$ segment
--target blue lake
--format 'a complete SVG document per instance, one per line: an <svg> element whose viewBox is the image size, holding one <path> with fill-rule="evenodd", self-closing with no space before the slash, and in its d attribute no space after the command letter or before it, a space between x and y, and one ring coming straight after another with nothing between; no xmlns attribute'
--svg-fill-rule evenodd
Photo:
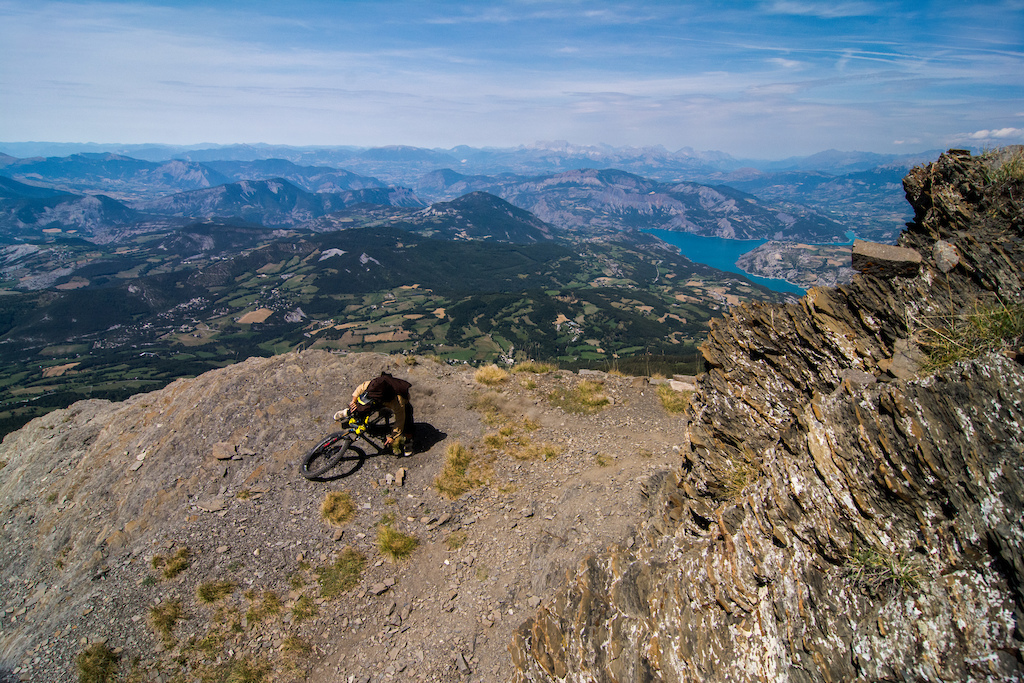
<svg viewBox="0 0 1024 683"><path fill-rule="evenodd" d="M768 240L739 240L700 236L682 232L657 229L646 229L641 232L651 234L668 243L678 247L683 255L695 262L703 264L725 271L743 275L753 282L764 286L775 291L800 295L805 294L805 290L784 280L759 277L748 274L735 265L736 259L764 243Z"/></svg>

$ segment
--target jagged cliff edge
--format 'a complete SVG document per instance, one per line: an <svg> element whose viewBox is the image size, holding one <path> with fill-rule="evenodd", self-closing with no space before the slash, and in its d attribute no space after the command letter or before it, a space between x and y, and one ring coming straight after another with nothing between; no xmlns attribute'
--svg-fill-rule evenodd
<svg viewBox="0 0 1024 683"><path fill-rule="evenodd" d="M929 323L995 303L1019 307L1024 301L1024 226L1020 179L993 181L993 170L1019 149L978 157L954 150L909 174L903 183L916 215L898 244L918 251L923 261L913 276L858 275L848 287L813 289L796 305L745 305L714 325L703 352L711 369L699 383L689 430L691 445L680 466L649 494L651 515L642 525L643 543L585 559L559 592L519 629L510 646L518 681L689 681L1022 680L1024 561L1024 372L1020 355L993 353L930 373L922 371L919 341Z"/></svg>

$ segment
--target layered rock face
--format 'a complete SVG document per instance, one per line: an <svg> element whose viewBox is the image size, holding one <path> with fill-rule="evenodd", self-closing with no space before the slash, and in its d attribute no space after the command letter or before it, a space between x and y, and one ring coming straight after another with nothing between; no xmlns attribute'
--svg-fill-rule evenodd
<svg viewBox="0 0 1024 683"><path fill-rule="evenodd" d="M922 256L919 267L901 275L874 268L839 289L813 289L797 305L746 305L715 325L703 350L711 370L699 381L682 465L652 489L641 543L586 559L555 596L518 630L510 646L518 681L676 681L1021 680L1024 604L1024 372L1018 337L1012 352L992 352L933 371L923 366L922 342L945 322L994 306L1024 303L1024 188L1019 180L1001 179L994 169L1006 159L951 151L929 166L914 169L903 182L916 216L898 243Z"/></svg>

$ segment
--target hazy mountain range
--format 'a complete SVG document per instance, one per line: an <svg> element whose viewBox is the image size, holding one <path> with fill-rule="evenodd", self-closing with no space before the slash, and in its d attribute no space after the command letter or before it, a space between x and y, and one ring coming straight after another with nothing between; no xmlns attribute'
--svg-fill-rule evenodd
<svg viewBox="0 0 1024 683"><path fill-rule="evenodd" d="M576 169L526 176L508 170L495 174L466 174L445 166L420 173L405 187L341 168L302 165L283 159L196 161L145 161L111 153L85 153L64 157L28 158L0 157L0 177L7 177L0 198L0 228L11 238L23 239L63 230L93 241L110 241L125 233L159 230L190 220L234 218L271 227L294 226L360 205L422 209L432 202L452 200L466 193L484 191L499 197L553 225L589 237L624 230L656 228L738 239L772 239L820 242L842 241L852 229L862 236L883 238L897 231L906 217L897 168L874 169L839 176L799 171L772 173L750 169L734 171L713 184L684 180L664 181L617 169ZM431 165L453 160L430 150L389 148L364 151L361 158L379 164ZM338 220L315 223L317 230L345 227Z"/></svg>

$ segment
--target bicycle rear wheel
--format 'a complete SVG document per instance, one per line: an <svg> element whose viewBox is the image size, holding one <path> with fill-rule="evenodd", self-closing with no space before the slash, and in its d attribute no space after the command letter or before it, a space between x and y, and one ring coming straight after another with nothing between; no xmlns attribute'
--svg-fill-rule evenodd
<svg viewBox="0 0 1024 683"><path fill-rule="evenodd" d="M352 443L352 436L347 432L337 432L327 436L306 455L301 466L301 474L308 479L316 479L320 477L326 472L334 467L344 458Z"/></svg>

